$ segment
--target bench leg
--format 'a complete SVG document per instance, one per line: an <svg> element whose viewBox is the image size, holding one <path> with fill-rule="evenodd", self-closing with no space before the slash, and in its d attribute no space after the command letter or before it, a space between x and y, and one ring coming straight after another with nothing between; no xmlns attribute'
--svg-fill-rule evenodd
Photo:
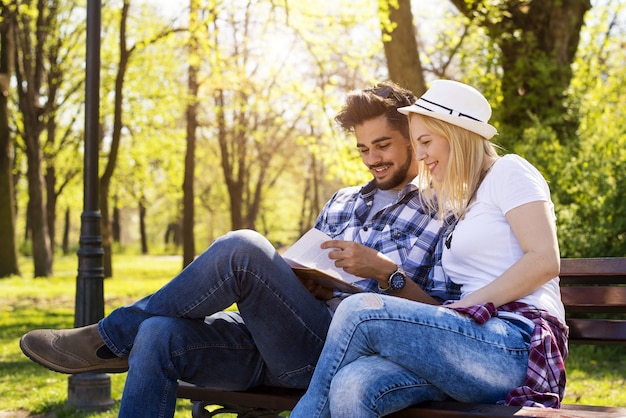
<svg viewBox="0 0 626 418"><path fill-rule="evenodd" d="M235 414L239 418L275 418L279 417L279 412L270 410L254 408L249 408L237 406L233 406L225 405L213 411L207 411L206 406L213 404L202 401L192 401L193 405L192 410L192 418L210 418L218 416L221 414Z"/></svg>

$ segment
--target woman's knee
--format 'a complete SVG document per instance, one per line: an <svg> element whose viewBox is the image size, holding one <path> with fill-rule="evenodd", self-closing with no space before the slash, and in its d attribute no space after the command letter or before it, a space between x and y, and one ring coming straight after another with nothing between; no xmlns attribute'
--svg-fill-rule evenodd
<svg viewBox="0 0 626 418"><path fill-rule="evenodd" d="M367 372L357 367L352 363L339 370L332 380L329 395L329 403L332 416L344 417L353 416L376 416L375 407L373 403L376 398L376 394L371 392L372 387L363 380L367 377Z"/></svg>
<svg viewBox="0 0 626 418"><path fill-rule="evenodd" d="M384 307L384 304L381 296L375 293L358 293L350 296L343 300L339 305L334 315L333 322L341 322L355 320L360 316L365 317L369 316L371 311L377 311Z"/></svg>

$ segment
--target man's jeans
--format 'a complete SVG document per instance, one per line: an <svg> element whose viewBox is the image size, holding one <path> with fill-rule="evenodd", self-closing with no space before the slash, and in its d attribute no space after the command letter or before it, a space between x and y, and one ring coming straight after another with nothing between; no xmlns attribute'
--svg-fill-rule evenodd
<svg viewBox="0 0 626 418"><path fill-rule="evenodd" d="M494 403L505 398L508 392L522 384L526 374L531 327L494 317L483 325L478 325L470 318L445 307L427 305L394 297L369 293L350 296L339 305L328 333L327 341L308 389L291 414L291 418L344 417L354 418L379 417L423 401L453 399L464 402Z"/></svg>
<svg viewBox="0 0 626 418"><path fill-rule="evenodd" d="M174 416L177 383L179 379L200 385L230 390L241 390L261 384L306 388L322 348L332 316L326 305L312 296L300 282L270 243L256 232L243 230L229 233L220 238L171 281L155 293L131 305L116 309L99 323L98 329L107 346L117 355L129 355L129 370L122 398L119 417L159 417ZM221 311L237 302L239 313Z"/></svg>

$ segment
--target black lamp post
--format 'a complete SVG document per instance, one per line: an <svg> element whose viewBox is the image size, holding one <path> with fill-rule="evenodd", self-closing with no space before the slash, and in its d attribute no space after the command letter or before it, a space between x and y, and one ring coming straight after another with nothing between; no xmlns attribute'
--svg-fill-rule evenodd
<svg viewBox="0 0 626 418"><path fill-rule="evenodd" d="M99 141L99 109L101 0L87 0L85 110L84 167L84 203L81 224L80 247L78 251L78 275L76 285L74 326L79 327L95 323L104 317L104 297L103 284L104 276L102 239L100 227L98 163ZM106 410L112 406L110 377L103 373L83 373L70 376L68 383L68 404L86 410Z"/></svg>

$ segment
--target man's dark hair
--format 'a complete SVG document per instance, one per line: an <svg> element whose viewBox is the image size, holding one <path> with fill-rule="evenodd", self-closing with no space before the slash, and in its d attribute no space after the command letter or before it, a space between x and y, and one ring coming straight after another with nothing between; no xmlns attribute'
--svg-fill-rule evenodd
<svg viewBox="0 0 626 418"><path fill-rule="evenodd" d="M391 81L384 81L368 89L353 91L348 94L345 105L335 117L336 121L343 130L349 132L354 132L355 126L359 125L369 120L385 115L391 128L400 132L405 138L409 139L409 133L407 116L400 113L396 110L400 107L409 106L415 102L416 98L412 92L399 86Z"/></svg>

